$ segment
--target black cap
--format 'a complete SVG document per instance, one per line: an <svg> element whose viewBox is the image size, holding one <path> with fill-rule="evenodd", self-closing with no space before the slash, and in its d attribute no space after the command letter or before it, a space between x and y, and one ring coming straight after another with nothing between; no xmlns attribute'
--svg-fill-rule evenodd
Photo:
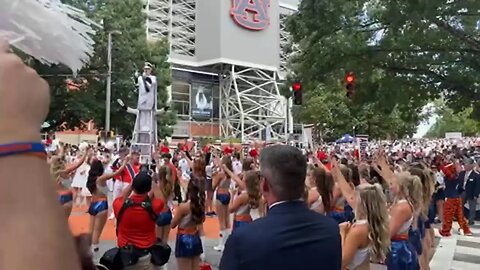
<svg viewBox="0 0 480 270"><path fill-rule="evenodd" d="M151 189L152 185L152 179L150 175L146 172L141 172L135 176L132 182L132 188L135 193L140 194L144 194L148 193Z"/></svg>

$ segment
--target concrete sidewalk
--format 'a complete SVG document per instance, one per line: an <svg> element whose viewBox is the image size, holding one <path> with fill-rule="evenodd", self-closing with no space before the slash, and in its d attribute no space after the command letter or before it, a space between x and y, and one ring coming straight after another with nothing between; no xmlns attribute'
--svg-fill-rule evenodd
<svg viewBox="0 0 480 270"><path fill-rule="evenodd" d="M474 235L472 236L457 235L458 225L455 221L454 223L451 237L441 237L435 253L430 264L432 270L480 270L480 225L477 221L477 225L471 226L470 227ZM438 235L438 230L436 229L436 235Z"/></svg>

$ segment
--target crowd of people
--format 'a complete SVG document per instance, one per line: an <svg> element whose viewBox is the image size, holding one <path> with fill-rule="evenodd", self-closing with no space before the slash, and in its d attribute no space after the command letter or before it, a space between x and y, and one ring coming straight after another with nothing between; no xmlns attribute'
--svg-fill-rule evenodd
<svg viewBox="0 0 480 270"><path fill-rule="evenodd" d="M450 237L454 219L460 224L459 233L472 236L469 225L475 222L477 201L480 191L480 177L477 156L480 145L474 139L377 142L370 143L366 148L358 149L352 145L325 147L304 152L292 146L280 144L266 146L252 145L245 156L242 150L229 147L216 151L209 145L197 150L182 144L175 152L161 144L153 156L154 162L146 166L139 163L140 153L123 148L119 151L101 151L94 147L83 147L69 162L67 149L62 147L47 155L37 130L48 112L48 85L4 46L0 50L0 225L1 269L94 269L93 254L99 252L100 237L109 216L116 219L117 246L102 254L99 266L111 269L167 269L171 250L168 237L172 229L176 230L173 253L179 270L195 270L201 267L205 252L204 225L206 218L216 218L220 227L218 245L213 249L222 253L219 269L223 270L246 269L322 269L343 270L383 269L396 270L427 270L435 248L433 225L436 216L441 223L440 235ZM78 196L88 197L89 234L75 237L75 242L68 230L67 221ZM75 177L86 180L72 188ZM464 215L464 208L468 208L468 221ZM21 252L14 247L22 243Z"/></svg>
<svg viewBox="0 0 480 270"><path fill-rule="evenodd" d="M279 144L271 146L254 144L246 151L232 144L222 149L208 144L201 149L186 141L173 150L164 144L158 145L153 164L143 168L139 161L140 153L123 148L118 151L113 147L88 147L84 145L74 151L60 147L48 157L52 176L57 186L58 199L68 217L78 196L86 196L89 203L91 250L93 254L99 251L99 240L110 211L110 219L117 218L118 248L134 248L133 258L124 269L153 269L151 249L158 241L167 247L170 229L178 229L174 250L179 270L198 269L205 256L203 225L206 218L217 218L220 229L218 243L213 249L223 253L220 269L276 269L285 267L293 253L309 266L308 255L312 251L312 268L320 255L334 264L329 269L369 269L375 265L389 269L428 269L434 250L434 238L433 223L442 223L439 234L446 237L451 235L452 221L456 218L464 235L472 235L468 225L474 224L480 185L477 160L478 152L477 142L469 138L460 140L418 140L390 142L386 141L372 142L360 152L355 144L343 144L303 152L294 147ZM163 258L161 269L167 269L168 258ZM150 211L141 208L146 201L151 205ZM463 217L465 202L468 214L468 220ZM273 254L279 257L275 260L265 259ZM83 178L78 176L86 171L88 176ZM78 182L73 189L72 182Z"/></svg>

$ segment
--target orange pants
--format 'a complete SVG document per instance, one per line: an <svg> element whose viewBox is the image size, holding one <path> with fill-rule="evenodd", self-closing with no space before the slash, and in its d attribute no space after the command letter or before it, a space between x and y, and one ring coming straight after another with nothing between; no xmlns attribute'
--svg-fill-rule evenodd
<svg viewBox="0 0 480 270"><path fill-rule="evenodd" d="M442 226L441 235L450 235L450 233L452 226L454 216L456 217L457 221L464 233L469 233L471 232L469 228L466 220L464 216L463 207L463 202L461 198L447 198L444 205L444 218Z"/></svg>

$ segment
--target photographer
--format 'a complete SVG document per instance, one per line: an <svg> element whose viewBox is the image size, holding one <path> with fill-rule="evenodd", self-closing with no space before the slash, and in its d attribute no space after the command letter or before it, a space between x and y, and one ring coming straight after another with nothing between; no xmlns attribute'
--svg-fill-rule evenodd
<svg viewBox="0 0 480 270"><path fill-rule="evenodd" d="M153 269L152 258L151 252L153 247L157 244L156 229L156 219L162 210L165 204L161 197L161 190L157 183L153 183L152 189L152 177L145 172L141 172L133 179L132 184L125 189L122 196L116 199L113 204L114 213L117 218L117 244L121 251L122 255L127 254L131 259L132 265L124 265L124 269L128 270ZM148 195L151 190L154 196Z"/></svg>

